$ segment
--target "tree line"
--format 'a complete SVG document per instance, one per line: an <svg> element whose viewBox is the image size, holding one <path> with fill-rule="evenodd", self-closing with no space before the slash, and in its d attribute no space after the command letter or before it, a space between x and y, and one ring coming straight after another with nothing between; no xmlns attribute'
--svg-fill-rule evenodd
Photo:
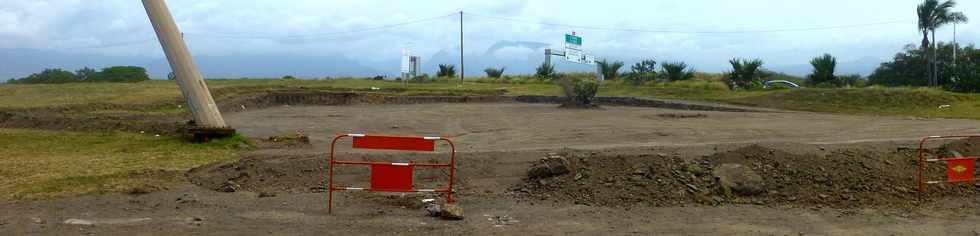
<svg viewBox="0 0 980 236"><path fill-rule="evenodd" d="M12 79L6 82L12 84L56 84L69 83L92 82L136 82L150 80L145 68L136 66L115 66L103 68L99 71L86 67L72 72L56 68L50 69L46 69L40 72L32 74L22 78Z"/></svg>

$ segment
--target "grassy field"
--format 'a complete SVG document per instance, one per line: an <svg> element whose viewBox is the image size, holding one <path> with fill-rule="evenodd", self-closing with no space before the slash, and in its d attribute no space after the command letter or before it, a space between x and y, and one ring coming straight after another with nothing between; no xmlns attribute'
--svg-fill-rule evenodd
<svg viewBox="0 0 980 236"><path fill-rule="evenodd" d="M0 199L34 199L113 191L129 191L134 188L182 179L182 171L211 162L232 160L239 157L241 138L203 145L187 143L181 139L128 133L84 133L11 129L0 129L0 195ZM625 96L702 101L791 110L848 114L980 119L980 95L955 93L929 88L880 88L812 89L732 92L719 82L708 79L668 83L649 83L639 86L619 81L606 81L600 90L599 96ZM52 85L0 85L0 109L53 109L81 105L86 109L71 111L81 116L101 113L127 112L167 116L188 111L176 107L180 99L180 93L174 81L148 81L137 83L87 83ZM219 101L250 93L276 89L296 89L330 91L367 91L398 95L561 95L557 84L519 78L508 80L469 79L462 83L454 80L420 83L350 79L330 80L283 80L277 79L209 80L208 84ZM118 105L111 109L87 104L103 104Z"/></svg>
<svg viewBox="0 0 980 236"><path fill-rule="evenodd" d="M214 162L231 160L237 158L239 149L248 147L241 138L231 138L207 144L192 144L173 137L157 137L153 135L122 133L84 133L14 129L0 129L0 179L0 199L37 199L112 191L130 191L135 187L152 188L158 184L183 178L183 172L197 166Z"/></svg>
<svg viewBox="0 0 980 236"><path fill-rule="evenodd" d="M617 81L606 82L600 90L599 96L626 96L705 101L751 106L806 111L871 115L886 115L980 119L980 96L973 94L962 94L927 88L882 88L814 89L732 92L718 81L697 80L671 83L649 83L639 86ZM544 83L529 79L498 80L470 79L463 83L454 80L426 83L409 83L355 79L315 80L248 79L244 80L208 80L209 85L218 100L229 99L245 93L273 89L296 89L342 91L365 91L380 92L395 95L489 95L493 94L520 95L561 95L560 89L554 83ZM175 104L181 94L173 81L147 81L138 83L87 83L52 85L0 85L0 108L31 108L54 107L98 103L120 105L133 108L143 112L186 112L172 107L158 107L153 104ZM951 105L945 109L938 109L942 105Z"/></svg>

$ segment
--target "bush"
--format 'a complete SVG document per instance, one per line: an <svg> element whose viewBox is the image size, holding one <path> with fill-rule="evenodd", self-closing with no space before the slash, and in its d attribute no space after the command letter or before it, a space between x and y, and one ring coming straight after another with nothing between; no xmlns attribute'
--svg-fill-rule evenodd
<svg viewBox="0 0 980 236"><path fill-rule="evenodd" d="M77 70L76 70L75 74L78 78L80 80L84 82L85 81L91 81L97 78L98 76L98 72L94 69L88 67L84 67L84 68Z"/></svg>
<svg viewBox="0 0 980 236"><path fill-rule="evenodd" d="M543 63L538 67L536 69L535 77L539 79L540 80L544 80L549 81L554 80L558 78L558 76L553 66L547 63Z"/></svg>
<svg viewBox="0 0 980 236"><path fill-rule="evenodd" d="M437 72L436 77L456 77L456 75L455 66L451 64L439 64L439 69Z"/></svg>
<svg viewBox="0 0 980 236"><path fill-rule="evenodd" d="M838 87L863 87L867 85L867 81L859 74L852 74L846 75L838 76L834 84Z"/></svg>
<svg viewBox="0 0 980 236"><path fill-rule="evenodd" d="M808 75L807 80L808 84L815 85L824 84L841 85L834 74L837 63L837 59L829 54L825 54L823 55L812 59L810 62L813 68L812 74Z"/></svg>
<svg viewBox="0 0 980 236"><path fill-rule="evenodd" d="M562 105L563 107L578 108L583 108L596 107L593 103L595 97L598 91L599 85L598 81L593 78L580 79L567 76L562 76L561 81L561 87L566 96L566 102Z"/></svg>
<svg viewBox="0 0 980 236"><path fill-rule="evenodd" d="M297 78L293 76L289 75L285 75L287 76L284 76L280 79L285 80L297 80Z"/></svg>
<svg viewBox="0 0 980 236"><path fill-rule="evenodd" d="M695 77L695 73L693 69L688 69L688 65L683 62L666 62L661 65L662 69L660 73L660 76L669 81L678 81L687 80L691 79Z"/></svg>
<svg viewBox="0 0 980 236"><path fill-rule="evenodd" d="M6 83L13 84L56 84L67 83L82 82L74 73L60 69L46 69L39 73L35 73L23 78L10 80Z"/></svg>
<svg viewBox="0 0 980 236"><path fill-rule="evenodd" d="M494 78L501 78L506 68L507 67L503 67L501 68L487 68L483 71L487 74L487 77Z"/></svg>
<svg viewBox="0 0 980 236"><path fill-rule="evenodd" d="M150 80L145 68L134 66L115 66L106 68L96 74L96 77L87 79L87 81L100 82L137 82Z"/></svg>
<svg viewBox="0 0 980 236"><path fill-rule="evenodd" d="M639 85L645 82L654 80L657 78L656 67L656 61L652 60L644 60L635 64L631 67L631 71L623 75L624 80L627 80L631 82L635 85Z"/></svg>
<svg viewBox="0 0 980 236"><path fill-rule="evenodd" d="M873 85L896 86L928 86L928 77L927 66L928 62L926 58L927 52L915 45L910 44L905 46L904 51L898 53L894 56L892 61L882 63L868 78L868 83ZM954 45L947 43L939 42L936 47L937 61L939 72L938 83L949 88L956 87L952 79L954 74L958 73L950 64L953 58ZM980 58L980 50L972 45L956 49L959 51L957 61L961 62L966 61L971 61L971 58Z"/></svg>
<svg viewBox="0 0 980 236"><path fill-rule="evenodd" d="M956 79L948 87L949 90L959 92L974 92L972 93L980 92L980 62L962 62L953 67L951 66L950 70L951 70Z"/></svg>
<svg viewBox="0 0 980 236"><path fill-rule="evenodd" d="M729 61L732 66L733 70L728 73L726 77L726 84L728 84L732 90L743 89L755 89L763 87L761 79L764 77L761 69L763 62L758 59L750 60L734 58Z"/></svg>

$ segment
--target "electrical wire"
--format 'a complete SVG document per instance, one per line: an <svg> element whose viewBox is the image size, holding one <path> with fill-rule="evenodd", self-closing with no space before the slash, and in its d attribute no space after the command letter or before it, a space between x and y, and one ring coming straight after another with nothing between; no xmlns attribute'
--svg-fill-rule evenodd
<svg viewBox="0 0 980 236"><path fill-rule="evenodd" d="M77 50L98 49L118 47L128 46L141 44L158 41L156 38L144 38L144 39L129 41L111 43L107 44L103 44L91 46L76 47L60 48L52 48L58 50Z"/></svg>
<svg viewBox="0 0 980 236"><path fill-rule="evenodd" d="M534 24L556 27L565 27L569 28L597 30L648 33L686 34L746 34L769 33L818 31L840 29L859 28L904 23L906 23L910 20L898 20L857 24L829 26L790 28L758 30L710 31L683 31L673 30L651 29L623 28L611 27L589 26L542 22L494 16L466 13L463 14L487 19L512 22Z"/></svg>

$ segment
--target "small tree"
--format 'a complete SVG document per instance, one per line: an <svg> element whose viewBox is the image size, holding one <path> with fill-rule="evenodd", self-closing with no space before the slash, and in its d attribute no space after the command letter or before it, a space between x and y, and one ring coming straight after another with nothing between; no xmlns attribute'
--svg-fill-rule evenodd
<svg viewBox="0 0 980 236"><path fill-rule="evenodd" d="M562 89L566 96L566 102L561 106L568 108L587 108L596 107L593 102L599 87L599 83L594 78L573 78L566 76L562 76L560 83Z"/></svg>
<svg viewBox="0 0 980 236"><path fill-rule="evenodd" d="M686 80L694 78L694 69L688 69L688 65L683 62L666 62L661 65L662 69L660 75L665 79L669 81L677 81Z"/></svg>
<svg viewBox="0 0 980 236"><path fill-rule="evenodd" d="M76 78L77 76L80 81L81 81L85 82L98 80L98 72L94 69L87 67L85 67L75 71Z"/></svg>
<svg viewBox="0 0 980 236"><path fill-rule="evenodd" d="M731 89L747 89L756 88L761 86L761 80L763 76L761 69L763 63L760 59L748 60L735 58L729 61L732 66L733 70L728 73L726 77L728 84Z"/></svg>
<svg viewBox="0 0 980 236"><path fill-rule="evenodd" d="M456 77L456 75L455 66L451 64L439 64L439 69L437 72L437 77Z"/></svg>
<svg viewBox="0 0 980 236"><path fill-rule="evenodd" d="M35 73L23 78L8 81L9 84L54 84L67 83L82 82L74 73L60 69L46 69L39 73Z"/></svg>
<svg viewBox="0 0 980 236"><path fill-rule="evenodd" d="M283 80L297 80L297 78L291 75L287 75L280 78Z"/></svg>
<svg viewBox="0 0 980 236"><path fill-rule="evenodd" d="M558 78L557 74L553 66L547 63L543 63L538 67L536 69L535 77L541 80L549 80L547 81L553 80Z"/></svg>
<svg viewBox="0 0 980 236"><path fill-rule="evenodd" d="M644 60L635 64L631 67L631 71L623 75L624 79L631 81L635 84L641 84L644 82L653 80L657 78L656 67L656 61L652 60Z"/></svg>
<svg viewBox="0 0 980 236"><path fill-rule="evenodd" d="M487 74L488 77L493 78L501 78L506 68L506 67L499 68L494 68L490 67L492 68L487 68L483 71Z"/></svg>
<svg viewBox="0 0 980 236"><path fill-rule="evenodd" d="M150 80L149 76L146 71L145 68L136 66L115 66L106 68L99 72L96 79L91 79L88 81L101 82L136 82Z"/></svg>
<svg viewBox="0 0 980 236"><path fill-rule="evenodd" d="M619 69L625 64L620 61L616 61L611 63L605 60L602 60L597 62L600 72L605 80L615 80L619 75Z"/></svg>
<svg viewBox="0 0 980 236"><path fill-rule="evenodd" d="M813 85L827 84L838 85L837 77L834 75L837 62L836 58L828 54L824 54L824 55L814 58L810 62L813 68L812 73L807 77L810 84Z"/></svg>

